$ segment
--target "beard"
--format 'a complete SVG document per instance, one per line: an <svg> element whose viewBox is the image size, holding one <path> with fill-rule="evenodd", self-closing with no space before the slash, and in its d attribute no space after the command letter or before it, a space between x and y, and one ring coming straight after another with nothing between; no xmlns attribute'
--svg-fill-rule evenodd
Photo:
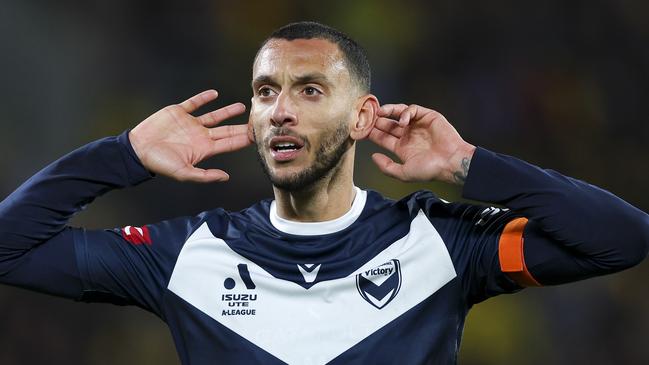
<svg viewBox="0 0 649 365"><path fill-rule="evenodd" d="M288 191L301 191L306 190L329 174L334 172L338 166L342 157L351 145L349 138L349 128L348 124L343 122L331 133L324 138L315 155L315 160L312 165L302 170L281 178L273 174L263 153L264 148L268 143L257 141L257 155L260 163L265 174L276 188ZM296 136L306 143L303 148L309 149L310 145L308 141L305 137L296 135L285 129L280 128L265 140L268 140L274 136L291 135Z"/></svg>

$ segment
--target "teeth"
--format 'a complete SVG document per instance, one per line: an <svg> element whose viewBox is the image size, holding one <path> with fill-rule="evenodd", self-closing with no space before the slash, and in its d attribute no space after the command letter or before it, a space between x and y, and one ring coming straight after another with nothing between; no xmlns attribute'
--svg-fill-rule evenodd
<svg viewBox="0 0 649 365"><path fill-rule="evenodd" d="M275 150L290 151L296 150L297 148L297 146L295 144L287 142L283 143L279 143L276 145L274 147Z"/></svg>

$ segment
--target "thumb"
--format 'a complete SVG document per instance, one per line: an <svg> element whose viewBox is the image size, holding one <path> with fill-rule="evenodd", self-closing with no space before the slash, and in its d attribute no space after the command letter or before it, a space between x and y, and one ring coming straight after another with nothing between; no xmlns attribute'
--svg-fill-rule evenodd
<svg viewBox="0 0 649 365"><path fill-rule="evenodd" d="M402 181L406 181L405 174L403 169L403 165L395 162L392 159L385 155L380 153L375 153L371 155L374 162L382 172L386 175Z"/></svg>
<svg viewBox="0 0 649 365"><path fill-rule="evenodd" d="M224 182L229 180L229 175L225 171L218 169L204 169L198 168L191 166L187 166L187 167L177 171L174 177L181 181L189 181L202 183L217 182Z"/></svg>

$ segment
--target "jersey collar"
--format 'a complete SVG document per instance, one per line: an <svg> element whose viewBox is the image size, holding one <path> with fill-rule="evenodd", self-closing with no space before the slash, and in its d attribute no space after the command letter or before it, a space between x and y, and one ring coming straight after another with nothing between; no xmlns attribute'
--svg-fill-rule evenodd
<svg viewBox="0 0 649 365"><path fill-rule="evenodd" d="M282 232L295 235L303 235L308 236L321 235L333 233L343 230L353 224L363 211L367 196L366 191L362 190L358 187L354 187L356 193L350 210L341 217L331 220L319 222L298 222L285 219L281 217L277 214L276 202L273 200L270 207L270 222L276 229Z"/></svg>

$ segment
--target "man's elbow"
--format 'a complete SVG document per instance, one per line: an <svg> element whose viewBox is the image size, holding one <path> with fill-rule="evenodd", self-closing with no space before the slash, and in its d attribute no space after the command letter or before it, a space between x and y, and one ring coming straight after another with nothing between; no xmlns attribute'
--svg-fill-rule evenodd
<svg viewBox="0 0 649 365"><path fill-rule="evenodd" d="M619 242L620 246L625 248L620 253L621 258L620 263L621 269L626 269L640 264L649 255L649 215L644 215L639 221L632 224L632 227L627 227L627 231L623 238L623 242Z"/></svg>

